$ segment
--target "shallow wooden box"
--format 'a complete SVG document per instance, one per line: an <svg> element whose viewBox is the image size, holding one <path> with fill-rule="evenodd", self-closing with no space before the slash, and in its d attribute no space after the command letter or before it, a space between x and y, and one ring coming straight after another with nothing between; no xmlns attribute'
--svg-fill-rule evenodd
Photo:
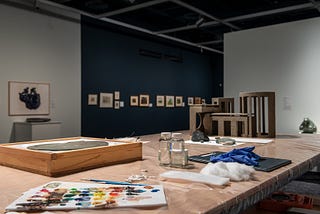
<svg viewBox="0 0 320 214"><path fill-rule="evenodd" d="M79 137L74 138L62 138L50 140L44 140L28 142L24 142L5 144L0 145L0 165L7 166L31 172L54 177L60 176L90 169L114 164L123 163L139 160L142 160L142 142L124 142L106 139ZM41 151L31 150L24 148L17 148L17 145L39 143L52 143L56 141L68 141L70 140L103 140L109 142L119 142L124 144L97 147L75 150L54 152L52 151Z"/></svg>

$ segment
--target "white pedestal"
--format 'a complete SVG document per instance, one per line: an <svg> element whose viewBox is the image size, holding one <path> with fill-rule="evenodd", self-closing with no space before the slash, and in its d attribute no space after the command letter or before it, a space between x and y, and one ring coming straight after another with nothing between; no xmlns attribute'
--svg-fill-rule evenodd
<svg viewBox="0 0 320 214"><path fill-rule="evenodd" d="M14 122L14 141L16 142L27 141L40 140L47 139L60 138L61 122L54 121L51 121L47 122Z"/></svg>

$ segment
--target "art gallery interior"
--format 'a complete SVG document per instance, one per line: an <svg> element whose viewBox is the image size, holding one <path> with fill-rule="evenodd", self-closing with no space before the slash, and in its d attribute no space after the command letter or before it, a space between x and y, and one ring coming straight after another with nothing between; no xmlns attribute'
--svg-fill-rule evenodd
<svg viewBox="0 0 320 214"><path fill-rule="evenodd" d="M182 208L183 200L190 200L191 196L175 200L182 188L163 185L167 199L167 208L157 208L154 212L165 213L186 212L241 213L290 181L298 178L310 170L317 171L320 164L320 139L315 131L310 134L300 134L299 125L308 117L316 126L320 126L320 99L317 95L320 64L320 0L265 0L261 1L201 0L82 0L5 0L0 2L0 69L1 73L0 86L0 145L11 144L22 141L82 137L105 139L114 139L131 137L158 143L161 132L181 132L191 139L191 106L198 104L203 106L213 104L212 98L234 98L234 112L241 112L241 92L275 93L275 99L268 98L273 105L274 121L268 121L267 126L273 123L274 134L263 138L273 140L269 149L256 146L262 155L290 159L291 164L269 174L259 171L257 175L259 181L253 181L247 186L240 183L232 184L239 188L236 196L228 196L220 203L202 203L207 197L201 196ZM106 169L101 175L119 170L110 180L122 179L143 169L160 174L174 168L159 166L157 154L152 153L157 147L142 143L141 147L135 147L131 150L142 152L137 156L124 152L129 158L119 161L120 165L104 166L104 162L96 162L96 166ZM29 166L17 167L16 171L8 167L0 166L9 180L21 172L28 182L27 188L21 184L16 191L25 191L34 186L54 180L46 167L35 174L25 169ZM18 98L23 88L37 86L45 96L40 105L43 109L27 110L19 109L13 100ZM91 176L90 171L94 167L83 166L84 172L68 165L66 181L74 181L82 176ZM209 148L201 145L193 150L189 147L189 156L210 152L219 147ZM197 191L206 187L190 185L185 192ZM29 118L51 120L44 122L26 123ZM11 202L4 199L0 205L1 211ZM241 137L262 137L247 130L249 134ZM201 170L197 162L191 172L197 172ZM237 203L242 196L250 202ZM218 114L208 117L212 126L213 116L222 116ZM235 148L223 147L224 153ZM228 190L222 189L222 195L228 195ZM218 194L210 192L210 196L217 198ZM107 158L100 150L95 153ZM136 162L122 164L129 159ZM201 118L196 118L195 123L201 123ZM94 171L92 175L99 175L100 171ZM119 210L115 212L124 213L128 210ZM0 181L0 189L6 185ZM292 154L285 154L292 148ZM231 205L234 199L238 205ZM147 210L134 210L143 213ZM131 167L129 175L125 173ZM38 182L31 180L37 178Z"/></svg>

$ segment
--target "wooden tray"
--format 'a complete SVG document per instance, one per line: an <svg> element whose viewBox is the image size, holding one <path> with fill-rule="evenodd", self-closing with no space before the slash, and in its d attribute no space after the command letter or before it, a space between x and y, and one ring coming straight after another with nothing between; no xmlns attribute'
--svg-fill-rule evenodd
<svg viewBox="0 0 320 214"><path fill-rule="evenodd" d="M31 172L54 177L60 176L103 166L139 160L142 160L142 142L124 142L113 140L96 138L76 137L74 138L62 138L50 140L44 140L28 142L24 142L5 144L0 145L0 165L7 166ZM37 143L51 143L57 141L68 141L72 140L101 140L109 142L117 142L120 144L106 146L89 148L76 150L54 152L50 151L42 151L30 150L26 148L21 148L15 145L26 145Z"/></svg>

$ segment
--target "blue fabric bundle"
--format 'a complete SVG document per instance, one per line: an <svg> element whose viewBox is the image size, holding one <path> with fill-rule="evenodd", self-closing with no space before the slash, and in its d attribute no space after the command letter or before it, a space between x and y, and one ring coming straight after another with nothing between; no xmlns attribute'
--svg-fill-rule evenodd
<svg viewBox="0 0 320 214"><path fill-rule="evenodd" d="M213 163L221 161L224 162L236 162L245 164L251 166L257 166L259 165L258 161L260 158L260 156L251 151L253 151L255 147L254 146L250 147L247 147L238 149L234 149L231 151L227 153L222 154L217 156L211 156L209 161Z"/></svg>

